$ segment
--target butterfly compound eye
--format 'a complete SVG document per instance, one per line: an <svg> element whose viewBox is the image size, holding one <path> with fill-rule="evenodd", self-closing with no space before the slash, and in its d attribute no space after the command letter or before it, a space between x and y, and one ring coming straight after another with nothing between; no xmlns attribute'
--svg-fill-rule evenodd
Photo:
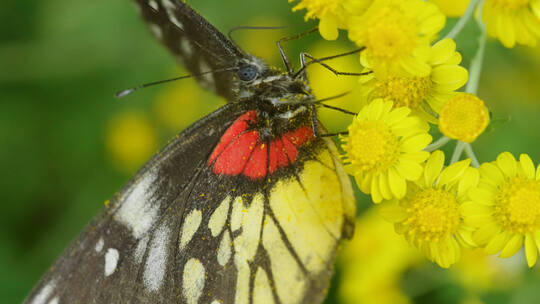
<svg viewBox="0 0 540 304"><path fill-rule="evenodd" d="M251 81L255 79L257 77L258 73L257 69L253 66L248 65L240 68L237 73L238 77L243 81Z"/></svg>

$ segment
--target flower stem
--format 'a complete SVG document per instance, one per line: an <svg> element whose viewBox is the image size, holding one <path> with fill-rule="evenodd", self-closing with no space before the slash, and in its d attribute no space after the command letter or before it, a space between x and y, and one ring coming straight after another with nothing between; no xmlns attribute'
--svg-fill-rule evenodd
<svg viewBox="0 0 540 304"><path fill-rule="evenodd" d="M434 151L438 149L447 144L447 143L451 141L451 139L445 136L443 136L431 144L427 146L424 150L430 152Z"/></svg>
<svg viewBox="0 0 540 304"><path fill-rule="evenodd" d="M466 145L466 143L459 141L457 141L455 148L450 161L450 164L452 164L458 161L459 161L460 158Z"/></svg>
<svg viewBox="0 0 540 304"><path fill-rule="evenodd" d="M466 24L467 22L473 14L476 7L479 1L480 0L471 0L469 3L467 8L465 12L450 31L444 38L449 38L454 39L462 30Z"/></svg>
<svg viewBox="0 0 540 304"><path fill-rule="evenodd" d="M482 12L483 0L479 3L479 10L478 14L480 17L476 18L477 24L480 30L480 35L478 38L478 48L475 55L471 61L469 69L469 80L465 89L465 91L469 93L475 94L477 93L478 85L482 68L486 41L486 31L485 26L480 18L481 18Z"/></svg>
<svg viewBox="0 0 540 304"><path fill-rule="evenodd" d="M473 166L477 168L480 166L479 162L473 150L471 145L468 143L467 143L464 148L466 154L471 160L472 167Z"/></svg>

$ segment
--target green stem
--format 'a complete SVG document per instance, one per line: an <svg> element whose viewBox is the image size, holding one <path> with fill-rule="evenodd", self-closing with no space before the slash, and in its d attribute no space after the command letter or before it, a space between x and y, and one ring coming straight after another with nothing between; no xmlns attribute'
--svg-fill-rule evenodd
<svg viewBox="0 0 540 304"><path fill-rule="evenodd" d="M467 8L465 12L450 31L444 38L449 38L454 39L462 30L468 21L474 13L474 11L479 1L480 0L471 0L469 3Z"/></svg>
<svg viewBox="0 0 540 304"><path fill-rule="evenodd" d="M473 150L471 145L468 143L467 143L464 148L466 154L471 160L472 167L473 166L477 168L480 166L479 162Z"/></svg>
<svg viewBox="0 0 540 304"><path fill-rule="evenodd" d="M455 148L450 161L450 164L452 164L460 160L462 154L466 145L466 143L459 141L457 141Z"/></svg>
<svg viewBox="0 0 540 304"><path fill-rule="evenodd" d="M477 92L480 76L482 68L485 48L486 40L486 31L485 26L481 20L482 12L483 0L479 3L478 14L481 17L476 18L477 24L480 30L480 35L478 38L478 43L479 43L477 51L471 62L469 69L469 80L465 89L465 91L469 93L476 94Z"/></svg>
<svg viewBox="0 0 540 304"><path fill-rule="evenodd" d="M445 136L443 136L431 144L427 146L424 150L430 152L432 152L440 148L445 145L449 142L451 141L451 139Z"/></svg>

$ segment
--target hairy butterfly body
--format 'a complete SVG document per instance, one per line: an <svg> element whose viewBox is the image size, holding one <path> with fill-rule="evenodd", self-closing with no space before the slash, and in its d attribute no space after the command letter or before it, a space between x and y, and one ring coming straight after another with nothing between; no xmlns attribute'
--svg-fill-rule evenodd
<svg viewBox="0 0 540 304"><path fill-rule="evenodd" d="M340 164L334 143L330 139L313 136L313 107L308 106L315 100L305 82L269 67L259 59L243 52L183 2L175 0L136 0L153 34L194 74L215 71L198 77L199 83L227 99L229 103L181 132L171 143L149 161L65 251L27 297L26 303L213 303L319 303L323 301L332 271L334 256L340 241L352 235L355 204L350 183Z"/></svg>

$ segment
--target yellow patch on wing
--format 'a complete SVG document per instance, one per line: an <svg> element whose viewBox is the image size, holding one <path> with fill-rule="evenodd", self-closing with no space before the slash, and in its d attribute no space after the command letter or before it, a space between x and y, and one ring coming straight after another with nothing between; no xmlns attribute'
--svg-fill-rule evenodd
<svg viewBox="0 0 540 304"><path fill-rule="evenodd" d="M270 284L266 273L263 268L259 267L256 272L253 290L253 304L270 304L274 303L274 300Z"/></svg>
<svg viewBox="0 0 540 304"><path fill-rule="evenodd" d="M210 230L213 237L216 237L221 231L227 219L229 209L229 205L231 200L231 196L227 196L214 211L209 220L208 226Z"/></svg>
<svg viewBox="0 0 540 304"><path fill-rule="evenodd" d="M270 206L276 218L303 264L307 270L316 274L325 270L337 246L337 242L341 239L341 233L344 222L343 195L339 177L335 170L330 169L317 161L307 161L304 165L304 169L299 175L299 181L295 178L279 181L272 189L270 195Z"/></svg>
<svg viewBox="0 0 540 304"><path fill-rule="evenodd" d="M250 269L248 263L245 259L240 256L235 256L235 265L237 272L237 281L235 295L235 304L249 304L249 291L250 273Z"/></svg>
<svg viewBox="0 0 540 304"><path fill-rule="evenodd" d="M276 225L272 219L266 216L264 224L262 240L263 245L269 256L272 274L275 279L276 290L281 303L286 304L299 303L305 291L306 285L305 277L296 261L282 240L280 233Z"/></svg>
<svg viewBox="0 0 540 304"><path fill-rule="evenodd" d="M241 196L237 196L234 200L232 204L232 210L230 222L231 229L233 232L240 228L241 226L242 217L243 217L242 213L245 212L244 206L243 199Z"/></svg>
<svg viewBox="0 0 540 304"><path fill-rule="evenodd" d="M262 223L262 219L264 208L264 196L260 193L254 194L254 196L249 207L246 211L242 213L242 217L241 222L242 230L241 234L234 239L235 251L235 256L240 256L246 260L251 261L255 255L259 244L259 240Z"/></svg>
<svg viewBox="0 0 540 304"><path fill-rule="evenodd" d="M353 191L352 185L350 179L348 175L345 171L341 162L338 158L339 153L335 144L334 141L329 138L323 138L325 141L330 152L329 155L334 163L334 167L338 175L340 181L342 194L342 203L345 217L351 226L354 224L356 216L356 202ZM347 235L343 237L351 238L353 235Z"/></svg>

